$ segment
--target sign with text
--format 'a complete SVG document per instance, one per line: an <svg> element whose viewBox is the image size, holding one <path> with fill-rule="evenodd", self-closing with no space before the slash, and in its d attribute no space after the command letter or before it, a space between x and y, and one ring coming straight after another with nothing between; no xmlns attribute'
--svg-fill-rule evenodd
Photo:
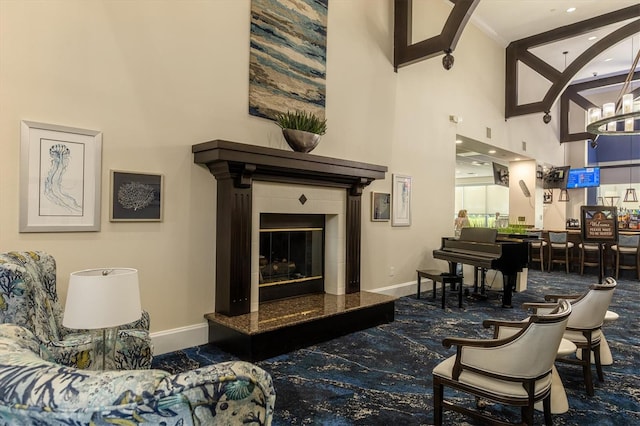
<svg viewBox="0 0 640 426"><path fill-rule="evenodd" d="M583 242L616 242L618 237L617 208L608 206L581 206L581 230Z"/></svg>

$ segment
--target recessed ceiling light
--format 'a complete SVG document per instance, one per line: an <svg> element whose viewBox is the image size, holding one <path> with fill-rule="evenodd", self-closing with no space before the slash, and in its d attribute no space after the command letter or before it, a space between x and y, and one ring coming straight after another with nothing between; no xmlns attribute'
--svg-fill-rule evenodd
<svg viewBox="0 0 640 426"><path fill-rule="evenodd" d="M522 158L517 157L513 160L518 161L522 160L520 159Z"/></svg>
<svg viewBox="0 0 640 426"><path fill-rule="evenodd" d="M495 154L496 152L496 150L489 150L488 153L491 154Z"/></svg>
<svg viewBox="0 0 640 426"><path fill-rule="evenodd" d="M605 59L605 63L606 62L612 61L612 58L609 58Z"/></svg>
<svg viewBox="0 0 640 426"><path fill-rule="evenodd" d="M461 140L456 140L456 144L461 144L464 142Z"/></svg>
<svg viewBox="0 0 640 426"><path fill-rule="evenodd" d="M598 38L597 36L592 36L587 39L590 41L594 40Z"/></svg>
<svg viewBox="0 0 640 426"><path fill-rule="evenodd" d="M575 7L571 7L566 10L567 13L571 13L575 11L576 9Z"/></svg>

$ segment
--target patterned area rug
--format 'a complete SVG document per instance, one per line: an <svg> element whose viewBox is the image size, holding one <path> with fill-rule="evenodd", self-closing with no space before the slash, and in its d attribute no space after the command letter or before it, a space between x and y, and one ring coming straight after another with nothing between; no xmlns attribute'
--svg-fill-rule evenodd
<svg viewBox="0 0 640 426"><path fill-rule="evenodd" d="M433 301L428 290L420 300L410 297L400 298L396 303L396 321L256 363L272 374L277 397L273 425L433 425L433 396L431 371L439 362L455 353L455 348L446 349L441 344L443 338L449 336L489 338L491 332L480 325L484 319L523 319L528 315L518 307L525 302L542 301L544 294L578 294L597 281L596 276L558 273L545 273L529 270L528 290L513 295L513 309L502 309L497 294L489 296L488 300L466 299L464 309L457 308L457 298L452 295L443 311L439 306L439 299ZM614 365L604 367L605 382L598 382L594 367L595 397L586 394L580 367L566 364L556 366L566 389L570 408L568 413L553 415L553 425L623 425L640 424L640 361L638 311L640 283L630 275L619 279L610 310L620 314L620 320L605 325L604 330L614 358ZM154 360L154 368L177 372L235 358L212 346L204 345L158 356ZM503 419L516 421L521 417L518 409L491 403L486 409ZM444 413L445 424L477 424L463 416L448 411ZM475 402L471 397L446 391L445 396L473 406ZM543 413L536 413L535 424L544 424Z"/></svg>

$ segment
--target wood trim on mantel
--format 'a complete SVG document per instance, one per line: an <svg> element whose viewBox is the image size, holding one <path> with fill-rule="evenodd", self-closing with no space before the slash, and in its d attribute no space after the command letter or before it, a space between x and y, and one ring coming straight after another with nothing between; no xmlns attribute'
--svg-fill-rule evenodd
<svg viewBox="0 0 640 426"><path fill-rule="evenodd" d="M364 163L221 140L214 140L191 146L195 163L206 166L215 177L218 184L217 196L216 267L216 312L229 316L242 315L250 312L251 300L251 252L252 184L253 180L343 188L347 189L346 218L346 268L346 293L360 292L360 273L361 197L363 188L376 179L384 179L388 167Z"/></svg>
<svg viewBox="0 0 640 426"><path fill-rule="evenodd" d="M206 165L213 172L212 167L221 162L229 163L234 170L238 170L238 166L249 164L255 166L255 170L251 173L254 179L281 182L285 180L291 183L313 183L320 186L345 187L350 187L354 185L367 185L376 179L384 179L388 167L364 163L271 148L221 140L215 140L198 144L192 147L195 163Z"/></svg>

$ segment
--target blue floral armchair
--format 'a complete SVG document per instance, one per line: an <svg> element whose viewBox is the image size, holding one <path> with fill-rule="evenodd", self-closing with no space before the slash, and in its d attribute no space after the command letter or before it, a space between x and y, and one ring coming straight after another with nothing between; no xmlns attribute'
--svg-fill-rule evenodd
<svg viewBox="0 0 640 426"><path fill-rule="evenodd" d="M271 375L260 368L247 362L235 361L216 364L174 375L161 370L95 371L81 370L45 361L39 357L44 345L26 328L12 324L0 324L0 424L15 425L98 425L115 424L124 426L141 424L175 426L204 425L271 425L275 396Z"/></svg>
<svg viewBox="0 0 640 426"><path fill-rule="evenodd" d="M16 252L0 253L0 323L11 323L25 327L35 335L41 344L40 355L43 359L67 366L89 369L94 361L94 356L91 332L65 328L62 324L63 311L58 299L56 288L56 264L52 255L39 251ZM115 344L115 357L107 363L106 369L147 369L151 367L153 349L149 334L149 314L143 311L140 320L120 327Z"/></svg>

